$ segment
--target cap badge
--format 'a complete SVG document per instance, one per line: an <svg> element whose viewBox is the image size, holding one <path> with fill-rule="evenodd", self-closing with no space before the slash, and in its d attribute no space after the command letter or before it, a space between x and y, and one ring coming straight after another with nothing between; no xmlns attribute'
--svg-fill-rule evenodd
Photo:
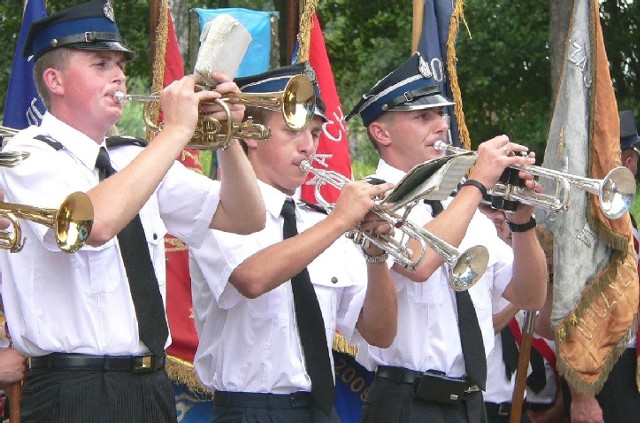
<svg viewBox="0 0 640 423"><path fill-rule="evenodd" d="M418 69L421 75L422 74L425 78L429 79L432 78L432 73L429 66L420 55L419 60L419 64Z"/></svg>
<svg viewBox="0 0 640 423"><path fill-rule="evenodd" d="M115 22L114 10L112 5L111 0L107 0L104 5L103 7L103 11L106 18L113 22Z"/></svg>
<svg viewBox="0 0 640 423"><path fill-rule="evenodd" d="M307 64L305 62L305 66L302 72L310 81L314 83L317 81L316 76L314 69Z"/></svg>

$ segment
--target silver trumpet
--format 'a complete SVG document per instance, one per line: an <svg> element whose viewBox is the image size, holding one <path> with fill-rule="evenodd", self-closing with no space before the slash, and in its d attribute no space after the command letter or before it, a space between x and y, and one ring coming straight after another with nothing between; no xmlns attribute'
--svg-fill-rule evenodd
<svg viewBox="0 0 640 423"><path fill-rule="evenodd" d="M29 152L19 151L0 151L0 167L14 167L20 163L29 156ZM13 136L18 133L18 130L16 129L4 126L0 126L0 139L7 137L8 138Z"/></svg>
<svg viewBox="0 0 640 423"><path fill-rule="evenodd" d="M556 194L552 195L539 193L520 187L498 183L491 189L491 195L502 197L507 200L512 200L539 208L556 212L565 211L569 208L571 187L576 188L598 196L600 209L605 216L610 219L617 219L627 212L633 203L636 191L635 178L630 170L624 166L620 166L613 169L601 180L588 178L565 173L555 170L533 165L514 165L512 168L529 172L537 176L550 178L556 182ZM455 153L469 152L469 150L454 147L442 141L437 141L434 145L435 150L448 151Z"/></svg>
<svg viewBox="0 0 640 423"><path fill-rule="evenodd" d="M361 246L366 241L370 242L386 252L398 263L406 268L415 269L424 258L428 245L446 261L452 267L449 282L450 287L456 291L465 291L477 283L484 273L488 263L489 255L485 246L477 245L461 253L458 249L405 218L411 209L409 207L402 217L383 209L378 202L373 211L380 217L403 234L404 242L400 242L390 235L381 235L368 233L355 229L345 235ZM308 160L304 160L299 165L300 171L313 173L315 177L315 190L316 198L330 213L336 205L326 202L320 192L321 185L327 183L339 189L351 180L338 172L315 169ZM412 237L419 243L421 252L416 259L413 252L406 244Z"/></svg>

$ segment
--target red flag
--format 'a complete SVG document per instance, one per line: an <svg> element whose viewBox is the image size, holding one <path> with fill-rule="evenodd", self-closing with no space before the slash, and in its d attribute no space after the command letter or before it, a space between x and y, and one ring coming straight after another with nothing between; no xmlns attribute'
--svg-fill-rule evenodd
<svg viewBox="0 0 640 423"><path fill-rule="evenodd" d="M192 364L198 341L192 309L191 290L191 283L189 269L188 246L178 239L168 234L165 238L167 293L167 299L166 304L168 321L172 337L172 343L168 349L168 355L172 358L177 358L178 363L184 361ZM166 48L164 56L164 68L158 63L159 69L164 69L163 81L165 87L175 80L179 79L184 76L184 66L170 10L167 8L167 27ZM197 172L202 173L198 151L185 149L180 158L181 163ZM184 369L175 373L184 375ZM168 372L172 375L172 368L168 367Z"/></svg>
<svg viewBox="0 0 640 423"><path fill-rule="evenodd" d="M321 95L326 105L326 114L328 121L323 126L323 130L320 138L314 167L325 170L336 171L348 178L352 176L347 131L343 112L336 88L333 74L327 53L324 39L317 15L314 12L310 41L309 62L315 71L320 88ZM305 201L312 203L317 203L315 196L315 185L311 174L307 182L301 189L301 198ZM321 193L324 199L331 203L335 202L340 191L326 184L322 188Z"/></svg>

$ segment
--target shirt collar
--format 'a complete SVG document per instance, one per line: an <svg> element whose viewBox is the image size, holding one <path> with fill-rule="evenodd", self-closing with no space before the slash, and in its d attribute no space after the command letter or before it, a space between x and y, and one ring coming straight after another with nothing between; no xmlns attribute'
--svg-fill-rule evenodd
<svg viewBox="0 0 640 423"><path fill-rule="evenodd" d="M283 205L286 198L291 198L276 188L259 180L258 181L258 185L260 189L265 203L265 207L268 213L274 218L280 217ZM298 210L296 206L296 213L298 213Z"/></svg>
<svg viewBox="0 0 640 423"><path fill-rule="evenodd" d="M62 144L71 154L77 158L89 169L94 170L99 150L101 145L99 145L85 134L66 124L51 114L47 112L44 116L40 127L43 132Z"/></svg>
<svg viewBox="0 0 640 423"><path fill-rule="evenodd" d="M376 171L376 175L380 177L386 182L390 182L396 184L405 176L406 172L396 168L388 164L382 159L380 159Z"/></svg>

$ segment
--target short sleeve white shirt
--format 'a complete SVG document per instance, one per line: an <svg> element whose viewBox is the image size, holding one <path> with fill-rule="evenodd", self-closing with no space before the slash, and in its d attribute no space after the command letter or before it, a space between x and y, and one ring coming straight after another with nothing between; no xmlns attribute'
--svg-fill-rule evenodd
<svg viewBox="0 0 640 423"><path fill-rule="evenodd" d="M22 354L38 356L53 352L79 353L97 355L125 355L145 353L148 349L139 340L135 312L117 238L112 239L99 247L84 246L74 254L63 253L56 245L53 228L21 219L22 234L25 239L23 250L18 253L0 252L0 262L3 273L2 291L7 319L14 344ZM86 136L47 113L40 127L31 127L19 132L4 149L26 151L31 155L15 168L3 168L0 174L0 185L5 194L5 201L57 210L67 195L77 191L87 192L99 182L95 164L100 146ZM165 296L166 275L163 237L168 231L188 243L200 244L219 201L219 183L197 174L176 162L139 213L161 292ZM112 165L117 170L124 168L142 149L133 145L110 150ZM46 134L63 145L57 150L34 136Z"/></svg>
<svg viewBox="0 0 640 423"><path fill-rule="evenodd" d="M201 248L190 250L190 266L195 319L200 342L195 356L194 365L199 378L210 389L215 390L282 394L310 390L310 380L306 372L295 316L292 290L290 280L255 299L249 299L241 295L229 281L230 276L237 266L257 252L282 240L283 220L280 214L286 195L269 185L259 182L266 207L266 227L262 231L249 235L239 235L210 230ZM341 237L307 266L323 315L327 345L330 352L336 329L349 340L353 332L363 303L367 276L366 264L359 249L347 238ZM319 222L325 215L299 204L296 208L296 220L299 233Z"/></svg>

